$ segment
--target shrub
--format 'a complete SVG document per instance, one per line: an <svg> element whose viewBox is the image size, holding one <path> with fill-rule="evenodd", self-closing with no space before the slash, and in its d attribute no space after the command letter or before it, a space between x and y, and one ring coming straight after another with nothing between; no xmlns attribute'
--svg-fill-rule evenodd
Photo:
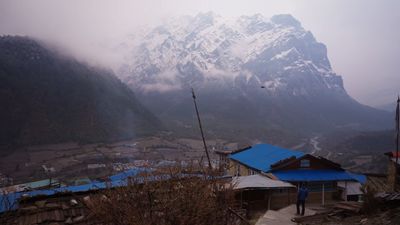
<svg viewBox="0 0 400 225"><path fill-rule="evenodd" d="M128 186L108 190L91 197L91 201L89 208L96 219L100 220L102 224L123 225L182 225L186 224L197 225L211 225L215 224L222 225L238 224L239 219L231 213L234 199L231 185L229 185L221 179L218 179L211 173L202 174L185 171L181 168L171 168L166 171L160 171L142 174L130 180Z"/></svg>

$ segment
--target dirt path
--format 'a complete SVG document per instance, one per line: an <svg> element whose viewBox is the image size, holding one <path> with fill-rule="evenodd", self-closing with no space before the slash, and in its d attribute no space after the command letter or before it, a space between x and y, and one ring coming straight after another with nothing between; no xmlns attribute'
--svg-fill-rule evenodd
<svg viewBox="0 0 400 225"><path fill-rule="evenodd" d="M259 219L255 225L294 225L297 223L292 222L291 219L295 217L296 217L296 207L294 204L286 207L277 211L273 210L269 210ZM306 207L305 214L306 216L310 215L314 215L316 212Z"/></svg>

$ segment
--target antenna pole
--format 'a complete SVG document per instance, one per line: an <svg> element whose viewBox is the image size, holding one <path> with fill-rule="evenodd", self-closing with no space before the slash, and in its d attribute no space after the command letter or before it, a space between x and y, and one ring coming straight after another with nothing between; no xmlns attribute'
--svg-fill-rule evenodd
<svg viewBox="0 0 400 225"><path fill-rule="evenodd" d="M396 117L396 169L398 165L399 151L399 141L400 119L399 105L400 103L400 98L399 95L397 100Z"/></svg>
<svg viewBox="0 0 400 225"><path fill-rule="evenodd" d="M193 87L192 90L192 94L193 100L195 107L197 117L201 134L203 143L207 158L210 171L212 168L212 167L208 151L204 135L203 131L200 117L196 101L196 98Z"/></svg>

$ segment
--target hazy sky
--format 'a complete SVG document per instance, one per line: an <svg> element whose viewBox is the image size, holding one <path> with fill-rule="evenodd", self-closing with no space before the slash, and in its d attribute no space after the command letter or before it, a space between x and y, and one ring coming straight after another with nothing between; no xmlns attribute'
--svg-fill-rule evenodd
<svg viewBox="0 0 400 225"><path fill-rule="evenodd" d="M399 71L400 59L400 1L396 0L246 0L239 1L231 0L145 0L141 1L133 0L30 0L0 0L0 34L13 34L28 35L61 43L74 53L87 57L97 56L100 62L105 62L112 64L119 60L119 55L113 55L98 46L129 33L133 33L138 27L159 23L164 18L186 14L194 15L199 12L212 11L222 16L231 17L260 13L268 17L275 14L290 13L300 21L305 29L310 30L319 41L327 45L329 58L334 70L343 77L346 88L350 95L362 103L373 105L378 105L393 101L400 90L400 75Z"/></svg>

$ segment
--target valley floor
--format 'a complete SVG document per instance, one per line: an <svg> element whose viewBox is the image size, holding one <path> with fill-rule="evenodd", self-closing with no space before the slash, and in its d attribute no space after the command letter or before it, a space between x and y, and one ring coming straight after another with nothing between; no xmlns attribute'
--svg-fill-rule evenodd
<svg viewBox="0 0 400 225"><path fill-rule="evenodd" d="M179 162L192 163L205 163L206 159L202 141L188 138L154 137L135 139L114 143L107 144L103 143L80 145L76 143L68 143L52 145L33 146L20 149L16 149L13 153L0 157L0 179L0 186L4 186L43 179L54 178L58 178L66 182L73 182L77 180L95 179L107 176L114 173L136 167L157 167L170 166ZM238 148L238 143L219 139L217 140L208 140L207 144L211 152L215 150L224 148L233 150ZM215 163L216 155L211 154L212 159Z"/></svg>
<svg viewBox="0 0 400 225"><path fill-rule="evenodd" d="M33 146L15 149L11 153L0 155L0 187L5 186L44 179L57 178L65 183L72 184L90 179L96 179L108 176L117 172L132 168L145 166L154 167L170 166L179 162L200 164L207 162L202 141L194 138L180 138L167 134L155 136L129 140L113 143L104 143L86 144L68 143L49 145ZM291 149L295 149L324 157L341 164L344 168L354 172L369 173L386 173L387 167L387 157L381 152L360 152L347 147L336 148L331 142L326 141L327 137L319 133L312 136L299 140L294 144L290 141L290 146L283 146ZM215 150L235 150L261 141L259 140L247 141L252 143L242 142L223 139L214 139L209 138L206 142L211 153ZM217 162L216 154L211 154L213 163Z"/></svg>

